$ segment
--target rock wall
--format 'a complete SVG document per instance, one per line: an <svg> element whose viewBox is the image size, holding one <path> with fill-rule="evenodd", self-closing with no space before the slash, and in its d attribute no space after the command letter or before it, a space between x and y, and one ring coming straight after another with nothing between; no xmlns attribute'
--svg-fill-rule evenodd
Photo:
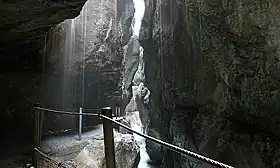
<svg viewBox="0 0 280 168"><path fill-rule="evenodd" d="M33 99L34 92L38 92L41 79L41 74L42 64L41 60L42 56L39 50L43 48L44 42L44 35L50 28L68 18L76 17L80 12L86 0L74 1L69 0L65 1L46 1L30 0L14 1L0 0L0 57L0 72L1 80L0 93L1 129L3 124L4 129L14 127L17 129L19 124L26 126L31 124L27 115L31 110L32 103L38 102ZM13 123L11 125L6 123Z"/></svg>
<svg viewBox="0 0 280 168"><path fill-rule="evenodd" d="M89 0L85 5L79 16L72 20L68 20L57 26L57 28L51 33L51 37L48 44L51 52L47 54L49 63L49 70L51 71L46 78L48 89L44 91L43 95L47 95L43 104L50 107L54 105L64 108L69 109L77 108L82 105L85 108L101 108L105 106L120 106L122 100L121 79L125 77L123 59L127 55L132 53L124 50L123 47L130 44L129 40L131 35L131 26L134 13L133 1L119 2L113 0L103 1ZM52 126L57 129L60 122L63 128L67 124L60 121L66 120L69 125L76 125L77 117L72 117L65 119L68 117L55 117L57 121L51 116L49 119ZM96 120L92 120L85 118L85 125L100 124ZM50 99L52 95L57 95L55 99ZM118 7L123 4L122 8Z"/></svg>
<svg viewBox="0 0 280 168"><path fill-rule="evenodd" d="M65 20L71 18L78 16L86 0L73 1L71 0L62 1L32 0L15 1L1 0L0 3L0 13L1 17L0 22L0 39L1 49L8 45L9 46L12 42L16 43L20 42L24 42L28 43L32 39L37 39L41 37L48 29Z"/></svg>
<svg viewBox="0 0 280 168"><path fill-rule="evenodd" d="M158 1L146 1L147 7L146 14L144 19L148 29L149 39L143 40L146 76L151 94L151 102L149 134L158 136L162 139L176 145L202 154L237 167L259 168L280 166L278 155L279 145L278 131L279 127L279 81L278 77L279 71L279 28L278 10L280 3L275 0L239 1L203 0L182 0ZM147 149L151 156L162 162L162 167L170 168L189 167L207 167L207 165L190 158L183 158L169 151L162 152L162 156L152 154L159 154L159 150L147 141Z"/></svg>
<svg viewBox="0 0 280 168"><path fill-rule="evenodd" d="M58 108L71 109L83 106L86 108L99 108L110 105L113 106L121 101L121 82L124 67L123 63L124 53L123 47L128 43L132 33L131 26L132 20L134 13L133 0L122 1L112 0L101 1L97 0L88 0L85 6L85 1L69 2L65 1L57 2L47 1L39 3L39 1L30 2L28 15L30 18L22 16L12 22L11 18L15 17L10 10L16 11L20 10L19 7L24 6L20 12L27 10L25 6L27 2L15 3L5 1L1 2L0 12L4 14L0 23L1 31L0 35L1 41L0 51L1 55L0 59L7 64L8 60L11 64L5 65L1 74L1 100L0 108L3 113L1 119L6 120L8 117L12 119L17 118L25 123L29 123L32 116L31 109L32 104L38 102L45 107L50 108ZM68 128L76 128L77 121L75 117L46 115L45 121L47 130L51 129L53 131ZM85 124L97 123L85 120ZM13 30L6 28L9 23ZM73 20L64 20L78 16ZM81 9L86 6L87 6L87 11ZM38 16L34 13L33 9L37 11ZM21 30L15 33L14 30ZM17 21L19 25L13 23ZM41 13L42 10L47 13Z"/></svg>

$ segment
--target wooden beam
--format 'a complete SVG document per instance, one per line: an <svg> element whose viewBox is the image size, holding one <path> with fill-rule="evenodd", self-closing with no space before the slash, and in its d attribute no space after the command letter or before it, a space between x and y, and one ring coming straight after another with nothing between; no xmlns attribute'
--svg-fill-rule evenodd
<svg viewBox="0 0 280 168"><path fill-rule="evenodd" d="M103 128L104 140L105 156L106 164L106 168L116 168L115 155L114 140L113 129L113 125L111 121L104 118L103 119ZM107 117L112 118L112 108L108 107L106 107L102 109L102 114Z"/></svg>

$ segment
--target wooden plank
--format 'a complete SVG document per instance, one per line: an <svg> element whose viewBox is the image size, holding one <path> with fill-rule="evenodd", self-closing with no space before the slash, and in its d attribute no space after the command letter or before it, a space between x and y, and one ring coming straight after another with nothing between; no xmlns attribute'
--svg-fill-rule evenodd
<svg viewBox="0 0 280 168"><path fill-rule="evenodd" d="M37 168L38 164L38 157L35 150L34 149L35 148L39 147L40 143L39 136L40 138L40 128L39 124L40 116L39 110L35 108L39 106L40 105L36 104L33 107L33 114L34 118L33 121L34 119L33 128L34 130L33 135L33 150L32 163L35 168Z"/></svg>
<svg viewBox="0 0 280 168"><path fill-rule="evenodd" d="M43 128L44 112L40 110L39 110L35 107L39 107L39 104L35 104L34 106L33 104L34 120L34 126L33 124L34 129L33 146L32 163L35 168L37 168L38 164L38 156L36 150L33 149L41 146L41 140L43 132Z"/></svg>

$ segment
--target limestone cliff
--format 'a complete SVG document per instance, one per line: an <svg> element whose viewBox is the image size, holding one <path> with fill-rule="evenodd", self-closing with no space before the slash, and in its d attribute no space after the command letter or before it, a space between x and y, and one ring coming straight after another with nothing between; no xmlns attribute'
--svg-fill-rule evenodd
<svg viewBox="0 0 280 168"><path fill-rule="evenodd" d="M80 0L76 1L70 0L62 1L34 0L28 1L26 0L20 1L0 0L0 13L1 17L0 22L0 44L11 42L13 40L30 40L30 38L37 38L45 32L50 28L66 19L73 18L78 16L86 0Z"/></svg>
<svg viewBox="0 0 280 168"><path fill-rule="evenodd" d="M276 0L251 0L247 1L225 0L171 0L169 1L147 1L148 9L145 16L146 27L149 31L149 40L143 40L145 52L144 56L146 64L145 70L152 99L150 115L150 135L159 135L162 139L179 146L194 151L237 167L258 168L279 166L279 124L279 55L279 9L280 3ZM170 152L165 152L158 160L162 161L162 167L170 168L187 167L206 167L208 166L192 159L188 160ZM151 155L158 150L148 143L147 147Z"/></svg>

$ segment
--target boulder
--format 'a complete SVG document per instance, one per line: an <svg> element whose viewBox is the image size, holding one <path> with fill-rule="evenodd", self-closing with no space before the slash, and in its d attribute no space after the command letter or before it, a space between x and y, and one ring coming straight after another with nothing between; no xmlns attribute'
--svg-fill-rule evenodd
<svg viewBox="0 0 280 168"><path fill-rule="evenodd" d="M124 128L118 125L113 123L113 127L118 130L118 132L122 133L123 134L131 134L133 133ZM114 121L116 121L126 126L131 127L131 125L128 121L123 118L119 118Z"/></svg>
<svg viewBox="0 0 280 168"><path fill-rule="evenodd" d="M146 140L146 150L151 160L155 163L161 163L161 162L163 158L163 154L161 152L161 146L149 140ZM148 131L148 135L158 139L160 139L160 137L159 133L158 133L154 130L153 129L149 129Z"/></svg>
<svg viewBox="0 0 280 168"><path fill-rule="evenodd" d="M68 145L66 148L62 149L52 152L51 157L56 163L60 163L66 168L104 168L106 165L104 149L104 139L95 139L93 140L86 140L87 145L85 147L83 141L76 141L76 147L80 142L84 147L74 153L72 147ZM135 140L133 135L127 134L122 134L114 131L115 158L116 162L116 168L136 168L140 160L140 148ZM58 165L46 160L40 160L39 165L40 168L50 168ZM70 149L72 151L71 156L68 154ZM67 145L67 143L64 144Z"/></svg>
<svg viewBox="0 0 280 168"><path fill-rule="evenodd" d="M116 167L119 168L136 168L139 162L140 158L140 151L139 147L137 143L132 135L126 134L125 135L115 132L115 149ZM106 165L105 164L104 143L103 140L94 140L81 151L73 160L77 165L80 168L102 168Z"/></svg>

